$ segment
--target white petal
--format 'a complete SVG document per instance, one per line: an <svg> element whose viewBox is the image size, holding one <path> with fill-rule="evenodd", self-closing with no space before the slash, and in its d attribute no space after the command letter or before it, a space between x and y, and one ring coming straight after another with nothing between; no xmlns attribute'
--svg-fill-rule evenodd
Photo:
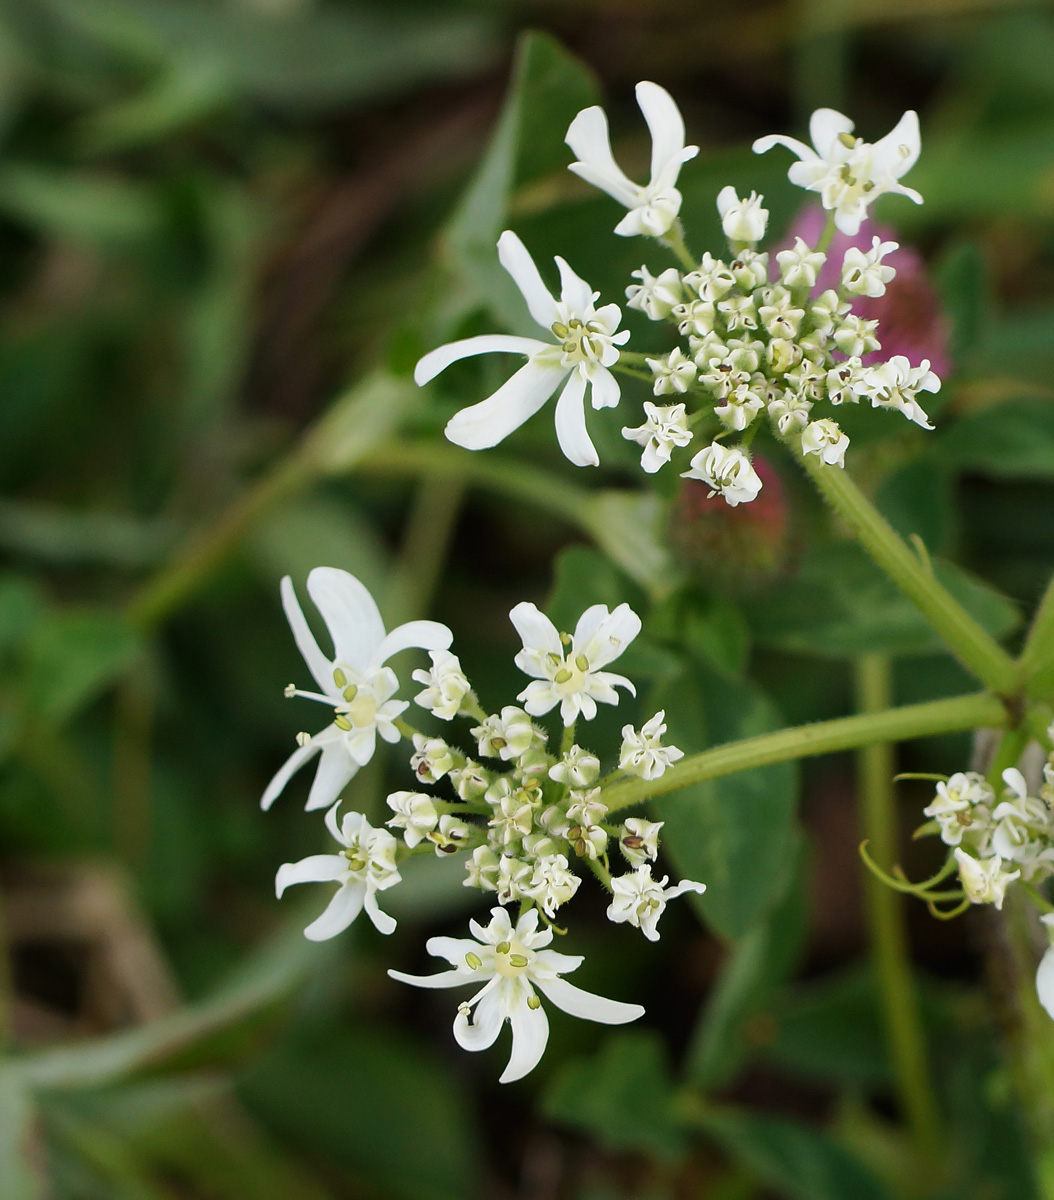
<svg viewBox="0 0 1054 1200"><path fill-rule="evenodd" d="M594 106L579 112L570 125L565 140L580 161L570 164L569 169L588 182L602 190L627 207L634 207L638 202L642 190L628 178L614 160L611 150L607 118L602 108Z"/></svg>
<svg viewBox="0 0 1054 1200"><path fill-rule="evenodd" d="M524 994L509 1013L513 1036L512 1052L507 1066L498 1081L505 1084L520 1079L531 1071L541 1059L548 1041L549 1029L548 1019L542 1006L531 1009Z"/></svg>
<svg viewBox="0 0 1054 1200"><path fill-rule="evenodd" d="M463 1049L473 1052L484 1050L492 1045L497 1038L505 1017L504 1008L497 988L493 979L490 988L480 999L473 1012L471 1022L460 1010L454 1022L453 1029L455 1039Z"/></svg>
<svg viewBox="0 0 1054 1200"><path fill-rule="evenodd" d="M290 577L286 576L281 580L280 591L283 607L298 647L316 681L322 689L328 693L333 688L332 669L330 661L320 650L303 614Z"/></svg>
<svg viewBox="0 0 1054 1200"><path fill-rule="evenodd" d="M559 269L561 280L561 300L573 312L581 317L585 317L593 307L593 293L589 284L576 273L562 257L556 256L555 261Z"/></svg>
<svg viewBox="0 0 1054 1200"><path fill-rule="evenodd" d="M620 398L620 386L616 378L605 366L595 365L589 373L589 381L591 385L591 403L594 410L618 406Z"/></svg>
<svg viewBox="0 0 1054 1200"><path fill-rule="evenodd" d="M575 631L575 647L588 657L592 669L603 667L621 654L640 632L642 627L641 619L626 603L622 603L609 613L604 605L593 605L581 615Z"/></svg>
<svg viewBox="0 0 1054 1200"><path fill-rule="evenodd" d="M479 944L472 939L443 936L435 936L428 939L426 946L427 952L433 956L445 958L455 967L464 967L467 954L471 952L478 954ZM470 975L465 977L465 983L474 982L474 977Z"/></svg>
<svg viewBox="0 0 1054 1200"><path fill-rule="evenodd" d="M428 620L417 620L400 625L387 634L375 652L372 665L378 667L403 650L413 647L429 650L447 650L453 641L452 631L444 624Z"/></svg>
<svg viewBox="0 0 1054 1200"><path fill-rule="evenodd" d="M478 450L496 445L538 411L559 385L566 374L566 367L543 364L530 360L490 397L455 414L446 425L445 433L448 440L467 449Z"/></svg>
<svg viewBox="0 0 1054 1200"><path fill-rule="evenodd" d="M546 347L547 343L535 339L503 334L488 334L464 339L443 345L423 356L416 365L414 375L415 382L421 387L454 362L468 357L491 352L515 353L529 356Z"/></svg>
<svg viewBox="0 0 1054 1200"><path fill-rule="evenodd" d="M510 620L520 637L525 649L537 651L541 653L554 653L563 658L562 647L558 631L549 618L530 602L520 602L510 612Z"/></svg>
<svg viewBox="0 0 1054 1200"><path fill-rule="evenodd" d="M355 920L363 906L366 890L366 883L359 881L354 881L344 885L338 890L323 913L303 931L306 938L313 941L321 941L326 940L344 931Z"/></svg>
<svg viewBox="0 0 1054 1200"><path fill-rule="evenodd" d="M268 810L293 774L320 749L319 743L313 739L305 745L297 748L273 776L261 798L261 809Z"/></svg>
<svg viewBox="0 0 1054 1200"><path fill-rule="evenodd" d="M445 989L469 984L474 981L456 970L446 971L428 976L417 976L395 970L390 968L387 973L393 979L415 986L433 989Z"/></svg>
<svg viewBox="0 0 1054 1200"><path fill-rule="evenodd" d="M706 885L696 882L688 880L683 880L672 887L665 889L663 895L667 901L689 892L700 894L706 892Z"/></svg>
<svg viewBox="0 0 1054 1200"><path fill-rule="evenodd" d="M584 405L585 378L577 368L571 374L557 402L555 417L556 432L561 451L574 464L580 466L599 466L599 457L586 429Z"/></svg>
<svg viewBox="0 0 1054 1200"><path fill-rule="evenodd" d="M908 109L893 129L873 146L872 170L877 182L884 174L897 179L908 171L918 159L921 147L920 131L917 113Z"/></svg>
<svg viewBox="0 0 1054 1200"><path fill-rule="evenodd" d="M672 165L682 163L685 149L685 129L683 119L673 98L664 88L650 81L642 81L636 85L636 98L648 126L652 140L651 167L651 183L658 181ZM677 179L675 169L673 180Z"/></svg>
<svg viewBox="0 0 1054 1200"><path fill-rule="evenodd" d="M377 726L375 724L351 730L353 731L344 734L342 746L349 759L358 767L365 766L373 757L376 747Z"/></svg>
<svg viewBox="0 0 1054 1200"><path fill-rule="evenodd" d="M548 330L558 317L556 303L543 281L534 260L519 237L509 229L500 235L497 245L500 263L509 274L524 297L532 317L539 325Z"/></svg>
<svg viewBox="0 0 1054 1200"><path fill-rule="evenodd" d="M283 864L277 871L275 885L277 898L281 898L285 890L292 885L308 882L331 882L340 878L348 869L348 861L343 855L321 854L310 856L298 862Z"/></svg>
<svg viewBox="0 0 1054 1200"><path fill-rule="evenodd" d="M847 117L831 108L821 108L814 111L810 119L809 127L811 140L819 155L829 161L832 157L832 149L836 140L842 133L852 133L855 124Z"/></svg>
<svg viewBox="0 0 1054 1200"><path fill-rule="evenodd" d="M382 911L377 904L375 890L368 886L365 894L364 905L367 914L376 929L382 934L389 935L394 932L397 927L397 922L391 915Z"/></svg>
<svg viewBox="0 0 1054 1200"><path fill-rule="evenodd" d="M361 672L365 670L376 648L385 636L384 625L373 597L361 582L347 571L319 566L310 572L307 582L308 592L323 618L334 644L335 660ZM330 692L334 686L331 674L323 690Z"/></svg>
<svg viewBox="0 0 1054 1200"><path fill-rule="evenodd" d="M760 154L766 152L777 145L783 145L797 155L800 160L808 162L819 162L819 157L813 149L796 139L788 136L775 134L777 135L767 135L755 140L752 147L754 153Z"/></svg>
<svg viewBox="0 0 1054 1200"><path fill-rule="evenodd" d="M1039 1000L1044 1009L1054 1018L1054 945L1046 950L1040 961L1036 975L1036 987Z"/></svg>
<svg viewBox="0 0 1054 1200"><path fill-rule="evenodd" d="M316 774L311 787L304 811L312 811L330 807L338 798L341 791L357 772L360 765L351 759L342 741L333 741L324 745Z"/></svg>
<svg viewBox="0 0 1054 1200"><path fill-rule="evenodd" d="M531 682L516 698L523 703L525 711L531 716L539 716L548 713L560 700L559 694L555 689L555 685L549 681L537 679ZM565 726L570 724L573 719L564 721ZM564 699L565 704L572 697L568 697Z"/></svg>
<svg viewBox="0 0 1054 1200"><path fill-rule="evenodd" d="M536 986L560 1009L572 1016L606 1024L622 1024L638 1019L646 1010L640 1005L615 1001L583 990L562 979L535 979Z"/></svg>

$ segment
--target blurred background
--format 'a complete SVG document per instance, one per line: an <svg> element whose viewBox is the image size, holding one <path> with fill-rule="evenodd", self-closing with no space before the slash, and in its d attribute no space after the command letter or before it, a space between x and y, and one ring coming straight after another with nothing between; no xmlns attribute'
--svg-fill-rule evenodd
<svg viewBox="0 0 1054 1200"><path fill-rule="evenodd" d="M281 692L307 677L279 607L278 580L322 564L350 569L374 591L388 626L420 615L445 621L484 704L497 709L520 690L508 608L531 598L568 627L587 603L633 603L646 631L624 665L642 694L590 728L596 749L616 754L621 726L666 705L677 744L690 751L766 729L853 712L852 662L866 652L890 656L898 703L975 690L918 616L828 523L803 477L758 438L765 501L733 511L663 477L649 494L620 428L648 391L627 383L621 412L590 424L605 467L585 477L561 459L545 415L484 456L455 451L440 435L450 413L494 390L504 364L463 362L423 395L407 378L418 355L442 341L524 322L492 249L502 228L516 228L543 267L559 252L608 299L619 299L633 268L668 266L655 245L612 237L618 206L568 174L564 130L578 109L603 101L627 173L644 178L650 147L631 89L650 78L673 93L702 152L681 176L689 245L724 251L713 197L726 182L764 192L776 240L788 236L808 197L786 182L787 152L752 156L750 141L772 131L803 137L815 106L842 109L875 141L910 107L921 113L923 156L907 181L927 203L886 198L878 224L913 249L882 311L886 348L941 363L933 435L881 413L846 414L852 471L901 533L920 535L986 626L1013 644L1050 571L1054 541L1054 16L1049 3L961 0L426 2L353 0L1 0L0 12L0 924L6 946L0 983L0 1195L5 1200L622 1200L1037 1196L1003 1060L1003 1011L986 986L996 932L980 912L946 926L909 911L933 1068L945 1108L945 1154L930 1178L917 1170L893 1096L864 934L851 755L762 770L699 786L655 806L677 872L710 884L699 905L670 908L657 946L604 920L604 898L581 889L566 951L587 954L576 983L648 1007L639 1025L613 1033L554 1014L548 1055L525 1083L498 1087L503 1050L463 1055L450 1037L453 1004L388 980L386 968L428 972L424 941L483 909L449 866L423 859L390 898L400 929L388 940L361 923L330 945L308 945L299 931L321 906L321 888L273 901L275 868L322 848L321 820L301 812L309 776L297 777L267 816L257 799L312 714ZM410 786L404 756L379 754L345 794L377 821L388 790ZM951 773L971 761L966 735L910 743L900 769ZM940 863L934 847L908 843L928 791L902 784L905 867L920 877ZM631 320L637 349L655 332Z"/></svg>

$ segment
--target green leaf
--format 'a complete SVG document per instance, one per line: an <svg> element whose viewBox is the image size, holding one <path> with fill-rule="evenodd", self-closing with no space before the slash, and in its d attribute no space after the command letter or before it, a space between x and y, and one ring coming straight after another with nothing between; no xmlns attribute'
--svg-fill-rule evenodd
<svg viewBox="0 0 1054 1200"><path fill-rule="evenodd" d="M639 1150L668 1160L678 1157L685 1148L685 1135L675 1106L674 1091L663 1044L655 1033L632 1031L611 1036L597 1055L573 1059L560 1067L543 1095L542 1109L547 1117L583 1131L614 1151Z"/></svg>
<svg viewBox="0 0 1054 1200"><path fill-rule="evenodd" d="M157 200L143 184L101 173L10 162L0 170L0 210L46 235L88 244L121 245L140 242L159 229L161 214Z"/></svg>
<svg viewBox="0 0 1054 1200"><path fill-rule="evenodd" d="M34 581L27 577L12 573L6 573L0 577L0 652L20 643L39 618L46 604L42 591Z"/></svg>
<svg viewBox="0 0 1054 1200"><path fill-rule="evenodd" d="M525 33L518 45L513 77L497 126L480 167L444 233L443 248L456 280L454 287L459 302L445 314L451 323L482 303L489 307L495 316L511 330L537 334L537 326L529 316L522 296L498 262L495 242L508 223L509 208L515 189L545 174L566 167L569 160L562 136L578 111L596 102L597 92L592 74L547 34Z"/></svg>
<svg viewBox="0 0 1054 1200"><path fill-rule="evenodd" d="M629 594L626 579L607 557L588 546L574 545L560 551L554 565L554 583L546 604L546 612L558 629L572 631L582 612L591 605L601 603L612 609L625 601L636 607L636 597Z"/></svg>
<svg viewBox="0 0 1054 1200"><path fill-rule="evenodd" d="M30 1092L16 1068L6 1067L0 1071L0 1195L6 1200L42 1200L46 1193L44 1180L40 1174L38 1162L42 1146L37 1147L35 1153L31 1141L33 1135L35 1112Z"/></svg>
<svg viewBox="0 0 1054 1200"><path fill-rule="evenodd" d="M774 1019L770 1011L773 997L790 975L798 961L808 928L808 913L800 866L784 899L728 951L717 980L709 994L689 1051L687 1068L690 1079L706 1090L729 1084L753 1049L770 1037Z"/></svg>
<svg viewBox="0 0 1054 1200"><path fill-rule="evenodd" d="M661 502L656 495L628 490L602 490L592 493L582 506L579 514L581 523L589 530L601 549L655 599L660 599L671 592L679 583L679 576L666 548L664 532L666 516Z"/></svg>
<svg viewBox="0 0 1054 1200"><path fill-rule="evenodd" d="M814 549L793 578L744 601L744 609L756 639L763 644L794 652L827 657L854 657L868 652L896 655L932 653L943 649L943 643L915 607L872 562L861 548L851 543L833 543ZM935 576L988 632L1000 639L1020 622L1017 607L986 583L952 564L933 560Z"/></svg>
<svg viewBox="0 0 1054 1200"><path fill-rule="evenodd" d="M958 470L971 471L999 479L1054 479L1054 406L1049 399L1021 398L959 418L937 442L937 451L944 462Z"/></svg>
<svg viewBox="0 0 1054 1200"><path fill-rule="evenodd" d="M951 359L958 364L965 362L987 334L989 311L989 292L988 275L983 254L978 246L971 242L960 242L951 246L941 257L934 272L934 281L940 294L952 330ZM934 405L930 400L930 411Z"/></svg>
<svg viewBox="0 0 1054 1200"><path fill-rule="evenodd" d="M24 660L27 694L30 705L47 721L62 722L94 698L133 663L139 650L139 643L130 628L119 615L105 610L57 610L40 621L27 639Z"/></svg>
<svg viewBox="0 0 1054 1200"><path fill-rule="evenodd" d="M788 886L788 868L796 859L798 840L795 812L798 776L795 763L781 763L706 781L664 796L653 805L655 819L664 820L663 845L675 864L677 876L706 884L706 893L691 898L717 933L730 940L742 937L776 904ZM678 678L658 685L650 701L654 709L665 708L669 731L666 740L690 754L723 743L779 728L781 723L773 706L754 685L729 678L700 661Z"/></svg>
<svg viewBox="0 0 1054 1200"><path fill-rule="evenodd" d="M702 1128L734 1158L766 1184L792 1200L891 1200L890 1192L866 1168L828 1137L806 1127L785 1120L723 1110L719 1112L704 1111L699 1118Z"/></svg>

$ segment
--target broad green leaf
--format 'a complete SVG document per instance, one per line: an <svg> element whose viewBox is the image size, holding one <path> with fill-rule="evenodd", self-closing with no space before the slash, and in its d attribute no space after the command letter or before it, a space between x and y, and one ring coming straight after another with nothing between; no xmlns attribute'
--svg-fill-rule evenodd
<svg viewBox="0 0 1054 1200"><path fill-rule="evenodd" d="M663 845L675 865L677 877L705 883L706 893L690 897L720 936L735 940L745 935L776 904L788 886L788 868L796 859L799 838L795 818L797 769L794 763L783 763L742 772L697 784L662 797L651 806L654 818L665 822ZM651 696L652 709L665 709L669 730L666 740L691 754L722 743L779 728L781 723L771 703L753 685L730 678L698 661L680 677L660 684Z"/></svg>
<svg viewBox="0 0 1054 1200"><path fill-rule="evenodd" d="M951 326L951 356L954 363L961 364L969 359L980 343L986 336L990 311L988 275L984 258L980 249L975 243L962 241L950 246L941 257L934 272L934 280ZM928 411L935 411L933 401L928 399Z"/></svg>
<svg viewBox="0 0 1054 1200"><path fill-rule="evenodd" d="M685 1134L676 1109L673 1085L662 1042L654 1033L631 1031L611 1035L596 1055L565 1062L554 1075L541 1101L544 1115L588 1134L604 1145L617 1151L638 1150L666 1159L677 1158L685 1148Z"/></svg>
<svg viewBox="0 0 1054 1200"><path fill-rule="evenodd" d="M47 721L62 722L94 698L133 663L139 649L137 638L119 615L103 610L54 610L37 624L27 639L24 657L27 696L32 707Z"/></svg>
<svg viewBox="0 0 1054 1200"><path fill-rule="evenodd" d="M937 444L937 451L943 462L959 470L975 472L999 479L1054 479L1054 404L1049 399L1021 398L960 417L946 431Z"/></svg>
<svg viewBox="0 0 1054 1200"><path fill-rule="evenodd" d="M860 547L850 543L833 543L814 549L793 578L743 602L755 638L764 644L795 652L832 657L850 657L873 652L894 655L931 653L943 649L941 640L915 608L875 566ZM953 564L933 561L935 576L979 623L997 639L1007 635L1020 621L1016 607L989 585Z"/></svg>
<svg viewBox="0 0 1054 1200"><path fill-rule="evenodd" d="M43 1200L48 1193L41 1172L43 1144L33 1145L34 1136L35 1108L27 1085L15 1066L5 1066L0 1072L0 1195L6 1200Z"/></svg>
<svg viewBox="0 0 1054 1200"><path fill-rule="evenodd" d="M954 493L952 474L929 455L904 465L886 476L875 495L875 506L903 538L920 537L930 553L937 554L947 551L953 545L956 528L956 499Z"/></svg>
<svg viewBox="0 0 1054 1200"><path fill-rule="evenodd" d="M312 1035L291 1038L265 1058L242 1082L241 1093L251 1109L266 1119L269 1126L311 1152L321 1153L386 1195L413 1200L466 1200L480 1193L482 1150L475 1139L472 1115L455 1080L433 1057L434 1052L404 1037L361 1027L347 1030L323 1029Z"/></svg>
<svg viewBox="0 0 1054 1200"><path fill-rule="evenodd" d="M770 1037L773 1024L772 999L796 966L809 927L803 875L800 865L783 900L728 951L719 976L708 996L689 1050L687 1067L690 1079L706 1090L730 1083L751 1051Z"/></svg>
<svg viewBox="0 0 1054 1200"><path fill-rule="evenodd" d="M752 1172L761 1181L792 1200L892 1200L891 1195L871 1172L827 1136L784 1119L757 1116L723 1109L711 1112L705 1109L699 1119L707 1134L720 1144L728 1154Z"/></svg>
<svg viewBox="0 0 1054 1200"><path fill-rule="evenodd" d="M0 168L0 211L46 235L88 244L121 245L140 242L156 231L160 224L161 212L156 198L143 183L101 173L24 163L10 162Z"/></svg>
<svg viewBox="0 0 1054 1200"><path fill-rule="evenodd" d="M30 577L12 573L0 574L0 651L5 651L19 643L37 621L47 602L40 588Z"/></svg>
<svg viewBox="0 0 1054 1200"><path fill-rule="evenodd" d="M593 493L583 505L580 514L581 523L590 531L600 548L655 599L660 599L676 587L679 577L666 549L664 535L665 513L659 498L648 493L623 490L604 490Z"/></svg>

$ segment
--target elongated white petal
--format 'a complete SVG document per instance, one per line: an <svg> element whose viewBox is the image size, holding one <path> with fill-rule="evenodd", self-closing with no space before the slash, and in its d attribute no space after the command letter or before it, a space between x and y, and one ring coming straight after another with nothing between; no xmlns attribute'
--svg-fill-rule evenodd
<svg viewBox="0 0 1054 1200"><path fill-rule="evenodd" d="M336 893L323 913L303 931L306 938L313 941L321 941L326 940L344 931L355 919L363 907L366 891L366 883L359 881L352 881L340 888Z"/></svg>
<svg viewBox="0 0 1054 1200"><path fill-rule="evenodd" d="M417 363L414 374L415 381L419 386L423 386L455 361L485 353L496 352L514 353L529 356L550 344L536 339L503 334L487 334L460 340L440 346L423 356Z"/></svg>
<svg viewBox="0 0 1054 1200"><path fill-rule="evenodd" d="M562 657L562 646L558 632L551 620L532 603L524 601L517 604L510 612L510 619L521 639L525 649L540 652L541 654L552 653ZM520 667L530 674L535 674L524 666Z"/></svg>
<svg viewBox="0 0 1054 1200"><path fill-rule="evenodd" d="M342 855L320 854L308 857L295 863L287 863L280 866L276 875L276 896L280 898L288 887L296 884L308 882L331 882L341 877L348 868L348 860Z"/></svg>
<svg viewBox="0 0 1054 1200"><path fill-rule="evenodd" d="M577 368L572 372L557 402L555 416L556 433L561 450L572 463L579 466L599 466L599 456L587 432L584 407L585 378Z"/></svg>
<svg viewBox="0 0 1054 1200"><path fill-rule="evenodd" d="M1054 946L1050 946L1043 955L1038 966L1036 976L1036 985L1037 993L1040 1003L1050 1016L1054 1019ZM1050 913L1040 918L1049 927L1054 921Z"/></svg>
<svg viewBox="0 0 1054 1200"><path fill-rule="evenodd" d="M320 744L313 739L305 745L297 748L289 757L272 778L261 798L261 809L268 810L281 792L292 775L320 749Z"/></svg>
<svg viewBox="0 0 1054 1200"><path fill-rule="evenodd" d="M455 414L447 424L445 432L447 439L469 450L485 449L496 445L538 411L559 385L566 373L566 368L529 361L488 398Z"/></svg>
<svg viewBox="0 0 1054 1200"><path fill-rule="evenodd" d="M642 189L628 178L614 160L611 150L607 118L602 108L594 106L579 112L570 125L565 140L580 161L570 164L569 169L587 182L605 192L627 207L634 207L639 201Z"/></svg>
<svg viewBox="0 0 1054 1200"><path fill-rule="evenodd" d="M558 316L556 303L543 281L534 260L519 237L511 231L505 230L497 242L499 261L511 277L524 297L532 317L542 328L549 329Z"/></svg>
<svg viewBox="0 0 1054 1200"><path fill-rule="evenodd" d="M685 159L685 129L682 116L673 98L664 88L650 81L639 82L635 89L638 104L644 116L652 138L651 169L651 185L657 184L675 163L677 168ZM693 153L697 152L697 148L692 147Z"/></svg>
<svg viewBox="0 0 1054 1200"><path fill-rule="evenodd" d="M345 734L342 744L345 751L350 760L359 767L364 766L372 759L376 746L377 725L370 725L355 729Z"/></svg>
<svg viewBox="0 0 1054 1200"><path fill-rule="evenodd" d="M642 1005L620 1002L585 991L560 978L535 980L537 986L558 1008L572 1016L606 1024L623 1024L637 1019L646 1012Z"/></svg>
<svg viewBox="0 0 1054 1200"><path fill-rule="evenodd" d="M689 892L693 892L697 894L703 894L706 890L706 885L701 883L688 880L682 880L677 884L665 890L664 897L667 901Z"/></svg>
<svg viewBox="0 0 1054 1200"><path fill-rule="evenodd" d="M820 156L814 150L797 139L785 135L776 134L767 135L755 140L752 147L754 153L760 154L765 153L777 145L782 145L789 149L805 162L821 162Z"/></svg>
<svg viewBox="0 0 1054 1200"><path fill-rule="evenodd" d="M307 583L309 594L324 619L335 649L335 660L360 672L365 671L375 649L385 636L384 625L373 597L361 582L347 571L328 567L318 567L310 572ZM332 674L324 688L328 693L334 689Z"/></svg>
<svg viewBox="0 0 1054 1200"><path fill-rule="evenodd" d="M364 905L367 915L376 929L385 936L393 933L397 927L396 919L389 914L382 911L378 905L375 891L368 886L364 898Z"/></svg>
<svg viewBox="0 0 1054 1200"><path fill-rule="evenodd" d="M831 158L831 150L839 135L852 133L855 124L847 117L831 108L821 108L814 111L810 119L809 127L810 137L816 150L821 157L827 159Z"/></svg>
<svg viewBox="0 0 1054 1200"><path fill-rule="evenodd" d="M589 373L589 381L591 385L591 404L595 410L617 406L620 399L620 386L616 378L605 366L595 365Z"/></svg>
<svg viewBox="0 0 1054 1200"><path fill-rule="evenodd" d="M555 260L561 277L561 300L571 310L580 317L586 317L592 308L594 296L589 284L576 273L562 257L556 256Z"/></svg>
<svg viewBox="0 0 1054 1200"><path fill-rule="evenodd" d="M387 973L393 979L415 986L433 989L445 989L467 985L474 981L457 970L446 971L428 976L420 976L389 969Z"/></svg>
<svg viewBox="0 0 1054 1200"><path fill-rule="evenodd" d="M640 632L642 627L641 619L626 603L622 603L609 613L605 605L596 605L588 607L577 622L575 633L575 644L589 659L592 668L602 667L621 654Z"/></svg>
<svg viewBox="0 0 1054 1200"><path fill-rule="evenodd" d="M387 634L378 647L371 665L379 667L403 650L414 647L426 650L447 650L453 641L452 631L445 625L439 622L428 620L416 620L400 625Z"/></svg>
<svg viewBox="0 0 1054 1200"><path fill-rule="evenodd" d="M338 798L341 791L357 772L361 764L355 762L350 756L342 741L330 741L323 746L320 760L304 811L313 811L324 808L329 808Z"/></svg>
<svg viewBox="0 0 1054 1200"><path fill-rule="evenodd" d="M509 1015L512 1031L512 1052L507 1066L498 1081L505 1084L520 1079L533 1070L543 1055L549 1037L549 1024L544 1008L540 1006L533 1010L528 1004L526 996L522 996L511 1008Z"/></svg>
<svg viewBox="0 0 1054 1200"><path fill-rule="evenodd" d="M453 1028L455 1039L463 1049L474 1052L489 1048L497 1038L505 1017L504 1005L501 998L499 978L495 977L488 986L473 1011L471 1020L460 1011L454 1021Z"/></svg>
<svg viewBox="0 0 1054 1200"><path fill-rule="evenodd" d="M465 967L467 953L478 952L479 947L477 942L471 939L459 938L444 936L435 936L428 939L426 943L426 950L430 955L447 959L455 967ZM473 982L473 976L464 976L465 984Z"/></svg>
<svg viewBox="0 0 1054 1200"><path fill-rule="evenodd" d="M921 138L917 113L913 110L907 110L895 127L874 145L872 162L874 175L878 178L884 175L897 179L908 171L918 159L921 147Z"/></svg>
<svg viewBox="0 0 1054 1200"><path fill-rule="evenodd" d="M311 673L321 688L328 693L333 688L332 669L330 661L321 651L301 609L291 578L286 576L281 579L280 590L283 607L298 647Z"/></svg>

